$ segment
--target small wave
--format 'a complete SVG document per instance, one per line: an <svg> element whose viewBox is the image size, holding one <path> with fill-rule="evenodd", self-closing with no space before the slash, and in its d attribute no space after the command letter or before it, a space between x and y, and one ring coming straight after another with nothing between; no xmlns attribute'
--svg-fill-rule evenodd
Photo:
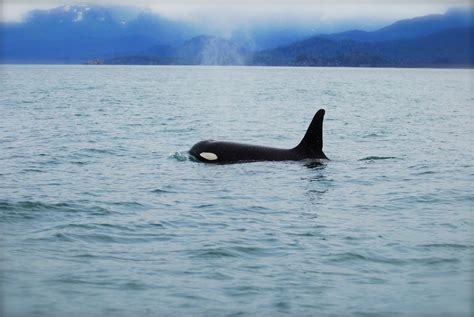
<svg viewBox="0 0 474 317"><path fill-rule="evenodd" d="M86 165L89 163L82 161L72 161L69 163L76 165L83 166L81 165Z"/></svg>
<svg viewBox="0 0 474 317"><path fill-rule="evenodd" d="M287 233L290 235L304 237L323 237L323 234L318 232L304 232L302 233Z"/></svg>
<svg viewBox="0 0 474 317"><path fill-rule="evenodd" d="M78 241L72 237L71 236L64 233L57 233L50 237L46 238L42 238L39 240L48 241L56 241L67 242L71 242Z"/></svg>
<svg viewBox="0 0 474 317"><path fill-rule="evenodd" d="M122 288L126 290L144 290L148 288L147 285L138 281L129 281L131 282L127 282L122 285Z"/></svg>
<svg viewBox="0 0 474 317"><path fill-rule="evenodd" d="M216 206L215 204L199 204L192 206L197 209L207 209L212 208Z"/></svg>
<svg viewBox="0 0 474 317"><path fill-rule="evenodd" d="M264 249L256 247L252 247L236 246L238 247L217 248L207 249L203 249L193 252L196 254L192 257L201 258L216 258L233 257L237 257L249 255L264 255Z"/></svg>
<svg viewBox="0 0 474 317"><path fill-rule="evenodd" d="M48 204L46 203L31 201L27 201L12 203L5 201L0 201L0 210L13 211L41 211L56 210L60 210L67 211L71 207L69 204L65 203Z"/></svg>
<svg viewBox="0 0 474 317"><path fill-rule="evenodd" d="M82 151L90 153L103 154L110 154L110 155L114 154L114 151L110 150L103 149L91 148L86 148L82 150Z"/></svg>
<svg viewBox="0 0 474 317"><path fill-rule="evenodd" d="M86 212L95 215L103 215L111 213L111 210L96 206L83 206L75 204L65 203L46 203L34 201L11 202L5 201L0 201L0 211L6 211L0 214L0 222L10 221L17 219L33 219L41 216L47 213L69 213Z"/></svg>
<svg viewBox="0 0 474 317"><path fill-rule="evenodd" d="M149 222L148 223L144 223L136 224L135 227L138 228L146 228L153 227L154 229L161 228L165 228L165 225L161 223Z"/></svg>
<svg viewBox="0 0 474 317"><path fill-rule="evenodd" d="M429 171L424 171L416 173L413 173L413 175L419 175L417 176L427 175L431 175L436 174L436 172L431 170L427 170Z"/></svg>
<svg viewBox="0 0 474 317"><path fill-rule="evenodd" d="M74 152L70 154L71 163L78 163L78 165L82 165L84 159L95 158L103 156L125 156L124 152L128 152L126 148L118 146L112 149L90 148L83 148Z"/></svg>
<svg viewBox="0 0 474 317"><path fill-rule="evenodd" d="M373 138L382 137L386 134L382 132L378 133L374 133L376 132L372 133L362 136L364 137L361 138Z"/></svg>
<svg viewBox="0 0 474 317"><path fill-rule="evenodd" d="M367 161L384 160L388 160L392 159L396 160L400 158L389 156L369 156L358 160L361 161Z"/></svg>
<svg viewBox="0 0 474 317"><path fill-rule="evenodd" d="M158 188L151 190L151 192L157 194L161 194L176 193L175 189L174 191L173 188L173 187L169 185L165 185L164 187Z"/></svg>
<svg viewBox="0 0 474 317"><path fill-rule="evenodd" d="M264 249L257 247L247 247L239 246L232 248L237 252L243 254L263 254Z"/></svg>
<svg viewBox="0 0 474 317"><path fill-rule="evenodd" d="M108 281L104 281L95 279L87 278L76 277L76 276L63 275L56 278L51 279L52 284L53 283L66 284L74 284L77 288L79 284L80 285L89 285L98 286L102 288L105 287L112 285L113 281L112 282Z"/></svg>
<svg viewBox="0 0 474 317"><path fill-rule="evenodd" d="M415 195L397 196L390 198L389 197L389 201L394 202L402 202L407 204L412 205L415 203L439 203L444 201L444 198L436 194L423 194L421 195Z"/></svg>
<svg viewBox="0 0 474 317"><path fill-rule="evenodd" d="M152 193L161 194L170 193L172 192L167 190L161 189L156 189L151 191Z"/></svg>
<svg viewBox="0 0 474 317"><path fill-rule="evenodd" d="M108 229L114 229L124 231L134 231L133 229L126 226L114 224L104 223L71 223L69 224L59 225L54 228L57 229L83 229L87 230Z"/></svg>
<svg viewBox="0 0 474 317"><path fill-rule="evenodd" d="M163 132L180 133L190 132L195 131L195 128L190 127L192 128L187 127L189 128L166 128L162 130Z"/></svg>
<svg viewBox="0 0 474 317"><path fill-rule="evenodd" d="M304 166L308 168L309 169L317 170L321 170L325 168L326 168L326 164L320 161L314 160L306 160L304 164Z"/></svg>
<svg viewBox="0 0 474 317"><path fill-rule="evenodd" d="M337 95L335 91L326 89L327 90L323 90L322 92L324 95L335 96Z"/></svg>
<svg viewBox="0 0 474 317"><path fill-rule="evenodd" d="M109 202L108 205L122 207L126 207L127 209L138 210L148 209L148 207L144 204L134 201L123 201L121 202Z"/></svg>
<svg viewBox="0 0 474 317"><path fill-rule="evenodd" d="M105 233L76 233L62 232L58 232L51 235L41 237L35 240L39 240L51 242L55 242L59 241L64 242L78 242L93 243L116 244L126 244L147 243L154 240L162 240L160 235L149 234L133 235L124 235ZM89 229L85 232L92 232Z"/></svg>
<svg viewBox="0 0 474 317"><path fill-rule="evenodd" d="M413 258L405 259L393 258L379 257L363 255L358 253L350 252L332 255L332 259L329 261L336 262L359 261L363 261L377 263L392 264L397 265L418 264L422 264L433 265L447 263L455 263L460 261L454 258L440 258L436 257L422 258Z"/></svg>
<svg viewBox="0 0 474 317"><path fill-rule="evenodd" d="M102 253L93 254L89 253L84 253L82 254L72 255L71 258L76 259L86 259L84 260L91 259L104 259L118 261L124 261L143 262L149 262L153 260L145 259L141 259L131 256L122 256L110 255Z"/></svg>
<svg viewBox="0 0 474 317"><path fill-rule="evenodd" d="M171 159L181 162L187 161L191 160L191 157L187 151L185 152L180 152L178 151L174 153L169 155L168 158Z"/></svg>
<svg viewBox="0 0 474 317"><path fill-rule="evenodd" d="M54 165L59 165L63 163L64 162L56 158L52 158L45 161L40 161L36 162L37 165L44 166L49 166L47 167Z"/></svg>
<svg viewBox="0 0 474 317"><path fill-rule="evenodd" d="M45 173L45 171L43 170L32 168L26 168L28 169L23 169L22 172L25 173Z"/></svg>
<svg viewBox="0 0 474 317"><path fill-rule="evenodd" d="M198 250L193 257L200 258L216 258L233 257L237 257L238 255L228 249L218 248L214 249L210 249Z"/></svg>
<svg viewBox="0 0 474 317"><path fill-rule="evenodd" d="M447 243L445 244L427 244L421 245L421 247L426 248L433 248L440 249L438 248L457 249L470 249L474 248L474 246L472 246L460 244Z"/></svg>

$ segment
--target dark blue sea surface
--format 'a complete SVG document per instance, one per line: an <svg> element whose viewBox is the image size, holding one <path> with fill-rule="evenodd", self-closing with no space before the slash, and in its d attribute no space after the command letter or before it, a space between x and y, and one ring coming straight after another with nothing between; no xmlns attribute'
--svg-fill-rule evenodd
<svg viewBox="0 0 474 317"><path fill-rule="evenodd" d="M1 312L6 316L317 316L321 315L402 316L461 314L472 314L474 242L473 235L473 165L473 70L309 68L207 67L5 66L0 67L0 146ZM317 109L327 110L324 126L325 152L331 160L321 165L310 162L266 162L225 165L208 165L192 161L186 152L194 143L208 138L290 148L299 142Z"/></svg>

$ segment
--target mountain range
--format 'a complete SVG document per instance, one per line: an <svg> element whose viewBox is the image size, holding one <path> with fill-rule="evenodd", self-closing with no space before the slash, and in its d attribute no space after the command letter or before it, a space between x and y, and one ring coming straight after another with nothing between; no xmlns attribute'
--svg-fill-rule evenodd
<svg viewBox="0 0 474 317"><path fill-rule="evenodd" d="M0 23L2 38L0 53L2 63L82 63L93 59L108 64L153 64L260 65L325 66L432 67L474 67L473 45L473 23L471 10L450 10L443 14L437 14L402 20L374 31L352 30L329 34L313 34L291 27L285 29L277 28L255 29L244 37L236 30L228 40L204 33L208 31L204 26L166 19L150 11L136 8L77 5L60 7L50 10L38 10L30 12L27 18L21 23Z"/></svg>
<svg viewBox="0 0 474 317"><path fill-rule="evenodd" d="M134 16L126 15L131 11L130 8L81 5L64 6L49 10L37 10L30 12L24 22L18 23L4 23L0 25L2 33L1 58L7 62L38 62L61 63L79 63L90 58L99 57L109 57L141 51L155 45L177 45L199 33L192 25L166 19L148 10L142 11Z"/></svg>
<svg viewBox="0 0 474 317"><path fill-rule="evenodd" d="M474 57L472 48L474 29L470 28L452 28L440 31L435 33L414 38L367 42L348 40L336 40L323 37L315 37L286 46L256 53L252 59L252 64L271 66L280 66L284 65L299 66L349 66L394 67L470 67L474 66Z"/></svg>

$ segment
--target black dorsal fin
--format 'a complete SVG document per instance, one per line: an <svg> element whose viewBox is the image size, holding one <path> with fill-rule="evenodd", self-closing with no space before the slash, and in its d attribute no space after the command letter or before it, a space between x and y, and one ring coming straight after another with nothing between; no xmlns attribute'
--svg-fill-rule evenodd
<svg viewBox="0 0 474 317"><path fill-rule="evenodd" d="M314 116L307 130L305 135L300 143L296 148L301 150L308 151L316 158L322 158L327 159L326 155L322 152L323 144L323 122L325 110L320 108Z"/></svg>

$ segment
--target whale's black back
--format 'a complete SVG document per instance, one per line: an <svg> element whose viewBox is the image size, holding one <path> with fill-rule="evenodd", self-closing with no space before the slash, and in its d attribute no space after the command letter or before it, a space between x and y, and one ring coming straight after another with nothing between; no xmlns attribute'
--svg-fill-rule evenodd
<svg viewBox="0 0 474 317"><path fill-rule="evenodd" d="M325 111L321 108L315 115L302 140L294 149L282 149L263 146L244 144L232 142L228 142L209 140L198 142L190 149L190 154L202 162L213 163L229 163L255 161L281 161L292 160L315 159L328 159L322 150L323 144L323 120Z"/></svg>

